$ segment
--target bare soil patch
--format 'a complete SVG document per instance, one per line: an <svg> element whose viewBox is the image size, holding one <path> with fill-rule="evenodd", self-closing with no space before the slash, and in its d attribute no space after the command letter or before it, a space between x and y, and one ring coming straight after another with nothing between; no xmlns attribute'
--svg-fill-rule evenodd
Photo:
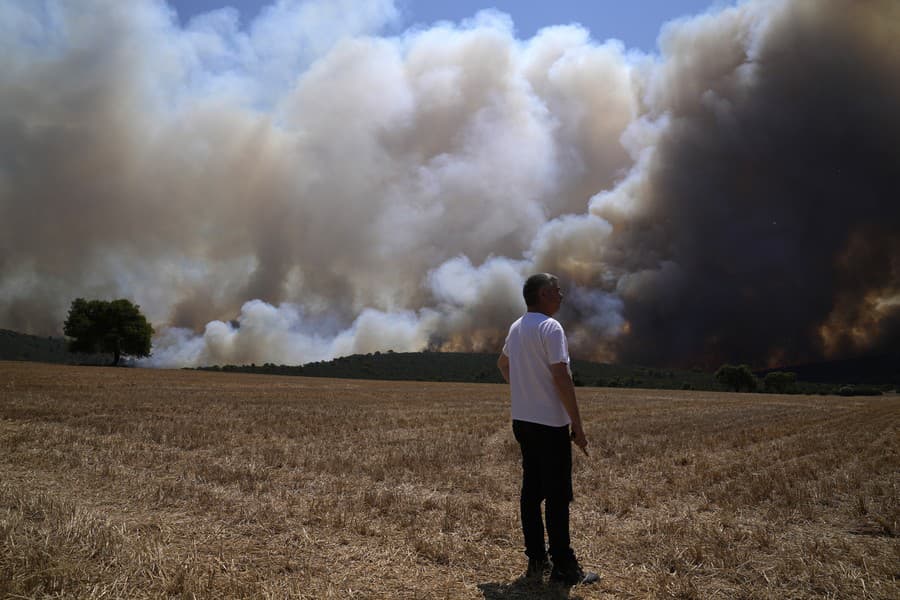
<svg viewBox="0 0 900 600"><path fill-rule="evenodd" d="M846 398L578 388L592 452L591 459L576 453L573 544L583 563L604 576L598 585L567 590L519 582L525 565L518 523L519 456L509 423L505 385L368 381L89 367L0 362L0 597L145 598L711 598L900 598L900 397Z"/></svg>

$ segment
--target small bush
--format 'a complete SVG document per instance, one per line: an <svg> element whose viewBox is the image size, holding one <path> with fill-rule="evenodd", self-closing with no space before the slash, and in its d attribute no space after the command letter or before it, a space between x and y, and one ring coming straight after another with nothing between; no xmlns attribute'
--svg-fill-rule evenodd
<svg viewBox="0 0 900 600"><path fill-rule="evenodd" d="M882 390L876 387L868 386L858 386L855 391L855 395L864 396L879 396L883 394Z"/></svg>
<svg viewBox="0 0 900 600"><path fill-rule="evenodd" d="M860 386L846 385L839 388L838 394L842 396L875 396L882 395L882 391L878 388L866 386Z"/></svg>
<svg viewBox="0 0 900 600"><path fill-rule="evenodd" d="M739 365L723 364L714 374L715 379L728 389L738 392L745 390L749 392L757 391L758 383L749 366L745 364Z"/></svg>
<svg viewBox="0 0 900 600"><path fill-rule="evenodd" d="M795 391L796 387L796 373L792 372L773 371L766 375L763 382L764 390L768 393L791 393Z"/></svg>

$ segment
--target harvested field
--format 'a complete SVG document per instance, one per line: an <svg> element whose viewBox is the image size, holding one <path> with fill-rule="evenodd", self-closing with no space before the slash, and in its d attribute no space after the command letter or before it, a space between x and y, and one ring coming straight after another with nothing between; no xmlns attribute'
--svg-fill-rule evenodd
<svg viewBox="0 0 900 600"><path fill-rule="evenodd" d="M900 397L849 398L578 388L593 455L575 455L576 500L572 510L573 544L583 563L604 576L599 585L566 589L517 581L524 568L518 523L518 453L508 421L507 388L499 385L332 380L200 372L121 369L0 362L0 597L57 598L683 598L900 598Z"/></svg>

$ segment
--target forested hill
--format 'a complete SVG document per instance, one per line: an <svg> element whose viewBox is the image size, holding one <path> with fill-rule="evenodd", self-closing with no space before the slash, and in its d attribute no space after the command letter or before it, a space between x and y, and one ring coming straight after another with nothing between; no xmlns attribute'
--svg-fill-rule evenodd
<svg viewBox="0 0 900 600"><path fill-rule="evenodd" d="M795 372L799 381L822 383L835 383L842 382L854 384L874 385L891 383L900 385L900 350L888 353L872 356L784 367L779 370ZM762 371L759 375L764 375L769 371Z"/></svg>
<svg viewBox="0 0 900 600"><path fill-rule="evenodd" d="M310 363L300 366L278 365L269 363L262 365L234 365L202 367L203 370L342 378L500 383L502 379L496 366L497 353L418 352L414 353L388 352L337 358L331 361ZM577 385L605 387L631 387L667 389L723 390L710 372L594 363L577 359L573 360L573 375ZM782 369L796 373L798 382L805 383L795 391L810 393L830 391L829 387L847 385L873 385L900 384L900 352L881 356L796 366ZM64 338L36 336L0 329L0 360L23 360L39 362L79 364L110 364L111 356L67 353ZM765 375L764 371L756 373L760 378Z"/></svg>
<svg viewBox="0 0 900 600"><path fill-rule="evenodd" d="M203 367L204 370L343 378L500 383L502 379L496 364L498 353L425 352L411 353L399 353L389 352L341 357L331 361L310 363L300 366L274 365L276 364ZM616 387L637 387L663 389L721 389L710 373L670 369L658 369L594 363L575 359L573 363L573 377L577 385Z"/></svg>
<svg viewBox="0 0 900 600"><path fill-rule="evenodd" d="M36 336L17 332L5 329L0 329L0 360L19 360L41 362L71 364L110 364L112 356L94 354L70 353L66 351L66 342L64 338Z"/></svg>
<svg viewBox="0 0 900 600"><path fill-rule="evenodd" d="M498 353L421 352L413 353L390 352L342 357L330 361L310 363L300 366L274 365L276 364L202 367L207 370L313 376L317 377L501 383L502 379L496 365ZM573 358L572 370L576 385L604 387L630 387L664 389L724 390L712 373L696 369L691 370L594 363ZM795 372L800 392L817 393L846 385L891 387L900 384L900 353L861 359L834 361L759 371L756 374L760 382L767 373L777 370Z"/></svg>

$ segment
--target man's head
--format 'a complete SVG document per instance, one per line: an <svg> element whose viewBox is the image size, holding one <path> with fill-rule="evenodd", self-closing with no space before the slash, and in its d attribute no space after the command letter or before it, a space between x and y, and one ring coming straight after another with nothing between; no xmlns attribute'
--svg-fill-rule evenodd
<svg viewBox="0 0 900 600"><path fill-rule="evenodd" d="M542 313L551 316L559 310L564 295L559 288L557 276L547 273L539 273L531 276L527 279L523 287L523 296L529 311Z"/></svg>

